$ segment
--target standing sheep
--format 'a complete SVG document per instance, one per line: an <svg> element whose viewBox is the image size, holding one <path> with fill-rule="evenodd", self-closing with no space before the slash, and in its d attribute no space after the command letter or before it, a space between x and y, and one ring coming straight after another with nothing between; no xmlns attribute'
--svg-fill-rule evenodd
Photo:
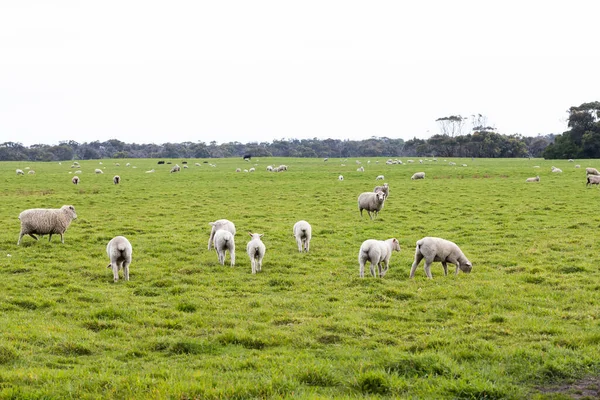
<svg viewBox="0 0 600 400"><path fill-rule="evenodd" d="M384 185L382 186L377 186L375 187L373 192L375 193L379 191L383 192L384 194L384 199L386 199L386 201L389 194L389 187L388 183L384 183Z"/></svg>
<svg viewBox="0 0 600 400"><path fill-rule="evenodd" d="M400 251L401 249L398 241L395 237L384 241L370 239L363 242L360 248L358 256L359 266L359 274L361 278L363 278L365 265L367 261L371 263L370 267L371 275L375 277L378 276L382 278L387 272L389 266L389 262L393 251ZM375 274L375 264L378 268L378 275ZM386 268L382 269L383 265Z"/></svg>
<svg viewBox="0 0 600 400"><path fill-rule="evenodd" d="M233 267L235 264L235 248L234 237L232 233L224 229L220 229L215 232L214 238L214 246L218 256L219 264L224 265L226 256L226 252L229 251L230 255L230 265Z"/></svg>
<svg viewBox="0 0 600 400"><path fill-rule="evenodd" d="M339 175L338 178L339 181L343 181L344 179L343 175Z"/></svg>
<svg viewBox="0 0 600 400"><path fill-rule="evenodd" d="M539 182L540 180L539 174L538 176L529 178L526 179L526 182Z"/></svg>
<svg viewBox="0 0 600 400"><path fill-rule="evenodd" d="M108 268L112 267L114 282L117 282L119 278L118 271L122 267L125 281L129 281L129 268L132 258L132 247L130 242L123 236L117 236L109 241L106 250L110 260L110 262L107 267Z"/></svg>
<svg viewBox="0 0 600 400"><path fill-rule="evenodd" d="M214 237L217 230L222 229L226 230L230 232L234 235L236 234L236 229L234 224L230 221L226 219L221 219L214 222L208 222L212 227L208 243L208 250L211 250L211 247L214 242Z"/></svg>
<svg viewBox="0 0 600 400"><path fill-rule="evenodd" d="M95 173L98 174L103 174L103 171L100 169L95 169Z"/></svg>
<svg viewBox="0 0 600 400"><path fill-rule="evenodd" d="M369 216L371 220L378 215L379 212L383 207L385 199L385 196L383 192L375 192L377 193L369 192L364 192L359 195L358 200L358 207L362 219L362 215L363 210L367 210Z"/></svg>
<svg viewBox="0 0 600 400"><path fill-rule="evenodd" d="M35 171L34 170L30 170L29 169L28 174L31 175L35 174Z"/></svg>
<svg viewBox="0 0 600 400"><path fill-rule="evenodd" d="M77 176L73 176L72 181L73 184L78 185L80 181L80 178Z"/></svg>
<svg viewBox="0 0 600 400"><path fill-rule="evenodd" d="M299 252L303 252L303 248L308 254L309 250L310 241L312 236L312 229L310 224L307 221L301 220L294 224L293 229L293 234L296 239L297 244Z"/></svg>
<svg viewBox="0 0 600 400"><path fill-rule="evenodd" d="M440 261L444 269L444 274L447 275L447 262L456 265L456 269L455 274L458 274L459 269L468 274L472 269L472 264L456 244L450 241L441 238L433 237L425 237L416 242L416 248L414 261L411 268L410 274L410 278L413 278L418 265L423 258L425 258L425 265L424 267L427 277L431 279L432 275L430 269L432 262L436 261Z"/></svg>
<svg viewBox="0 0 600 400"><path fill-rule="evenodd" d="M62 243L64 243L64 239L63 235L69 226L72 220L77 218L75 210L72 205L64 205L59 209L30 209L22 211L18 217L21 222L21 229L17 245L19 245L22 238L26 234L32 237L36 240L39 240L34 234L44 235L49 233L49 242L53 234L60 234Z"/></svg>
<svg viewBox="0 0 600 400"><path fill-rule="evenodd" d="M113 182L115 185L119 184L121 179L119 175L115 175L113 178Z"/></svg>
<svg viewBox="0 0 600 400"><path fill-rule="evenodd" d="M16 175L24 175L24 171L20 169L16 169Z"/></svg>
<svg viewBox="0 0 600 400"><path fill-rule="evenodd" d="M266 252L266 248L264 244L261 240L262 234L248 232L252 239L248 242L247 247L247 253L249 257L251 262L252 274L262 271L262 261Z"/></svg>
<svg viewBox="0 0 600 400"><path fill-rule="evenodd" d="M587 167L586 170L586 174L589 175L600 175L600 172L595 168Z"/></svg>
<svg viewBox="0 0 600 400"><path fill-rule="evenodd" d="M425 172L418 172L412 175L411 180L424 179L425 177Z"/></svg>
<svg viewBox="0 0 600 400"><path fill-rule="evenodd" d="M180 172L180 166L177 164L171 168L170 173L179 172Z"/></svg>
<svg viewBox="0 0 600 400"><path fill-rule="evenodd" d="M587 180L586 187L589 185L600 185L600 176L598 175L587 175Z"/></svg>

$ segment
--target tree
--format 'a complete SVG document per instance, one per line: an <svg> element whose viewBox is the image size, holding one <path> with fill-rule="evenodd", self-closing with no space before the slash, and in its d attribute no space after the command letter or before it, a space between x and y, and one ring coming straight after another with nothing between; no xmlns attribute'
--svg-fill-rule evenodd
<svg viewBox="0 0 600 400"><path fill-rule="evenodd" d="M440 118L436 119L439 125L443 135L446 135L451 137L458 136L462 135L462 130L464 126L466 120L467 119L459 115L452 115L452 116Z"/></svg>

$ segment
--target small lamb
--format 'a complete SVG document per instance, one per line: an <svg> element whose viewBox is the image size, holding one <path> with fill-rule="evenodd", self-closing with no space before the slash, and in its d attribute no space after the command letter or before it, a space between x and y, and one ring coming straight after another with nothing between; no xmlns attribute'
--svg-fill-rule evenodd
<svg viewBox="0 0 600 400"><path fill-rule="evenodd" d="M360 194L358 198L358 207L362 219L362 215L363 210L367 210L369 217L372 219L377 216L379 212L383 207L385 200L385 196L383 192L380 191L375 193L371 192L365 192Z"/></svg>
<svg viewBox="0 0 600 400"><path fill-rule="evenodd" d="M221 219L214 222L208 222L212 227L208 243L208 250L211 250L211 247L214 242L214 238L216 231L220 229L224 229L230 232L234 235L236 234L236 229L234 224L230 221L226 219Z"/></svg>
<svg viewBox="0 0 600 400"><path fill-rule="evenodd" d="M389 262L393 251L400 251L401 249L398 241L395 237L384 241L369 239L363 242L360 248L358 256L359 266L359 276L363 279L365 265L367 261L371 263L370 267L371 275L375 277L378 276L381 278L387 273L389 266ZM375 264L378 268L378 275L375 275ZM384 265L386 267L382 269Z"/></svg>
<svg viewBox="0 0 600 400"><path fill-rule="evenodd" d="M180 168L181 169L179 165L177 164L171 168L170 173L179 172L180 172Z"/></svg>
<svg viewBox="0 0 600 400"><path fill-rule="evenodd" d="M30 170L29 169L28 174L31 175L35 174L35 171L34 170Z"/></svg>
<svg viewBox="0 0 600 400"><path fill-rule="evenodd" d="M119 276L118 271L122 268L125 281L129 281L129 268L132 258L132 247L130 242L123 236L117 236L110 240L106 248L106 251L109 257L110 262L106 268L112 268L113 274L114 282L118 282Z"/></svg>
<svg viewBox="0 0 600 400"><path fill-rule="evenodd" d="M416 248L414 261L412 265L409 278L413 278L418 265L423 258L425 258L425 272L428 278L432 279L432 275L430 269L432 262L436 261L440 261L444 269L444 274L447 275L447 262L456 265L456 269L455 274L458 274L459 269L466 273L472 272L472 264L456 244L450 241L441 238L433 237L425 237L416 242Z"/></svg>
<svg viewBox="0 0 600 400"><path fill-rule="evenodd" d="M63 235L69 226L72 220L77 218L75 210L72 205L64 205L59 209L40 209L42 208L23 210L18 217L21 222L21 230L17 245L19 245L22 238L26 234L32 237L36 240L39 240L34 234L44 235L49 233L49 242L53 234L60 234L62 243L64 243L64 239Z"/></svg>
<svg viewBox="0 0 600 400"><path fill-rule="evenodd" d="M252 271L252 274L256 274L256 272L260 272L262 268L262 263L264 256L266 252L266 248L264 244L261 240L262 234L248 232L252 239L248 242L247 247L247 253L250 259Z"/></svg>
<svg viewBox="0 0 600 400"><path fill-rule="evenodd" d="M411 180L424 179L425 177L425 172L418 172L412 175Z"/></svg>
<svg viewBox="0 0 600 400"><path fill-rule="evenodd" d="M539 182L540 180L539 174L538 176L534 177L527 178L526 181L527 182Z"/></svg>
<svg viewBox="0 0 600 400"><path fill-rule="evenodd" d="M233 267L235 264L235 246L234 237L232 233L224 229L220 229L215 232L214 238L214 246L218 256L219 264L224 265L226 256L226 252L229 251L231 261L230 265Z"/></svg>
<svg viewBox="0 0 600 400"><path fill-rule="evenodd" d="M312 229L310 224L307 221L301 220L294 224L293 229L293 234L296 240L298 247L298 252L303 252L303 248L308 254L309 250L310 242L312 235Z"/></svg>

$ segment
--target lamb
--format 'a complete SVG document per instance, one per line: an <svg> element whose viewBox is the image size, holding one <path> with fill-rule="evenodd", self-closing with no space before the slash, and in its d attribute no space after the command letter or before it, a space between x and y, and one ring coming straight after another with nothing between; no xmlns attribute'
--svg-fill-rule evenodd
<svg viewBox="0 0 600 400"><path fill-rule="evenodd" d="M264 256L266 252L266 248L264 244L261 240L262 234L248 232L252 239L248 242L247 247L247 253L249 257L251 262L252 274L254 274L261 271L262 267L262 263Z"/></svg>
<svg viewBox="0 0 600 400"><path fill-rule="evenodd" d="M73 184L78 185L80 181L80 178L77 176L73 176L72 181Z"/></svg>
<svg viewBox="0 0 600 400"><path fill-rule="evenodd" d="M223 266L225 262L226 252L229 251L230 255L230 265L233 267L235 264L235 248L234 237L232 233L224 229L220 229L215 232L214 238L214 246L218 256L219 263Z"/></svg>
<svg viewBox="0 0 600 400"><path fill-rule="evenodd" d="M586 170L586 174L589 175L600 175L600 172L595 168L587 167Z"/></svg>
<svg viewBox="0 0 600 400"><path fill-rule="evenodd" d="M387 198L389 194L389 187L388 183L384 183L384 185L382 186L377 186L375 187L373 192L375 193L379 191L380 191L384 193L384 199L388 199Z"/></svg>
<svg viewBox="0 0 600 400"><path fill-rule="evenodd" d="M378 175L376 178L376 180L384 180L384 175Z"/></svg>
<svg viewBox="0 0 600 400"><path fill-rule="evenodd" d="M344 179L343 175L339 175L338 178L339 181L343 181Z"/></svg>
<svg viewBox="0 0 600 400"><path fill-rule="evenodd" d="M378 276L381 278L387 273L389 266L389 262L393 251L400 251L401 249L398 241L395 237L384 241L369 239L363 242L360 248L358 256L359 266L359 274L361 278L363 278L365 265L368 260L371 264L370 267L371 275L375 277ZM378 275L375 275L375 264L378 268ZM386 267L382 270L383 264Z"/></svg>
<svg viewBox="0 0 600 400"><path fill-rule="evenodd" d="M208 250L211 250L211 247L214 242L214 237L217 230L222 229L226 230L235 235L236 231L235 225L230 221L226 219L221 219L214 222L208 222L212 227L208 243Z"/></svg>
<svg viewBox="0 0 600 400"><path fill-rule="evenodd" d="M441 238L433 237L425 237L416 242L416 248L414 261L412 265L409 278L413 278L418 265L423 258L425 258L425 272L428 278L432 279L432 275L430 269L431 263L435 261L440 261L444 269L444 275L448 275L447 262L456 265L456 269L455 274L458 274L459 269L466 273L472 272L472 264L456 244L450 241Z"/></svg>
<svg viewBox="0 0 600 400"><path fill-rule="evenodd" d="M63 235L69 226L72 220L77 218L75 210L72 205L64 205L59 209L30 209L22 211L18 217L21 222L21 229L17 245L19 245L22 238L26 234L32 237L36 240L39 240L34 234L44 235L49 233L49 242L53 234L60 234L62 243L64 243L64 239Z"/></svg>
<svg viewBox="0 0 600 400"><path fill-rule="evenodd" d="M95 173L98 174L103 174L103 171L100 169L95 169Z"/></svg>
<svg viewBox="0 0 600 400"><path fill-rule="evenodd" d="M596 175L587 175L587 180L586 187L589 185L600 185L600 176Z"/></svg>
<svg viewBox="0 0 600 400"><path fill-rule="evenodd" d="M16 175L24 175L24 171L20 169L16 169Z"/></svg>
<svg viewBox="0 0 600 400"><path fill-rule="evenodd" d="M527 178L526 181L527 182L539 182L540 180L539 174L538 176L534 177Z"/></svg>
<svg viewBox="0 0 600 400"><path fill-rule="evenodd" d="M359 195L358 200L358 205L360 213L362 219L362 213L363 209L367 211L372 221L374 214L375 218L383 207L385 199L385 196L383 192L375 192L377 193L369 192L364 192Z"/></svg>
<svg viewBox="0 0 600 400"><path fill-rule="evenodd" d="M121 179L119 175L115 175L113 178L113 182L115 185L120 183Z"/></svg>
<svg viewBox="0 0 600 400"><path fill-rule="evenodd" d="M179 172L180 172L180 166L177 164L171 168L170 173Z"/></svg>
<svg viewBox="0 0 600 400"><path fill-rule="evenodd" d="M418 172L412 175L411 180L424 179L425 177L425 172Z"/></svg>
<svg viewBox="0 0 600 400"><path fill-rule="evenodd" d="M296 240L298 247L298 252L303 252L303 247L308 254L309 250L310 241L312 236L312 229L310 224L307 221L301 220L294 224L293 229L293 234Z"/></svg>
<svg viewBox="0 0 600 400"><path fill-rule="evenodd" d="M119 276L118 271L122 268L125 281L129 281L129 268L132 258L132 247L130 242L124 236L116 236L108 242L106 249L110 262L106 268L112 268L113 274L114 282L118 282Z"/></svg>

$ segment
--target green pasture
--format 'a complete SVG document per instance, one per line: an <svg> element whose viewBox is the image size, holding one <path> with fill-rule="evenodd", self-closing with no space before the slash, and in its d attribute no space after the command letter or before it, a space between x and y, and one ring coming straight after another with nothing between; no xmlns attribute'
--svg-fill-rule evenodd
<svg viewBox="0 0 600 400"><path fill-rule="evenodd" d="M486 399L567 398L568 394L547 393L547 388L600 374L600 272L598 246L600 189L585 187L585 166L600 167L599 160L451 159L400 165L385 165L385 158L359 158L366 172L357 172L356 159L292 159L288 158L230 159L188 160L189 168L170 174L170 165L157 165L156 159L81 161L80 185L73 185L70 163L1 162L0 171L0 398L31 399L153 399L356 398L361 397ZM456 242L473 264L473 273L443 276L441 264L432 265L433 280L426 279L421 263L414 280L408 279L417 239L433 235ZM78 216L66 232L64 245L57 236L36 241L27 235L18 247L19 213L27 208L58 208L65 204L74 205ZM397 237L403 250L393 254L386 277L359 279L357 254L363 240ZM236 223L236 267L218 265L216 252L207 250L210 222L224 217ZM105 249L110 238L125 235L134 246L130 281L113 282ZM359 216L356 197L381 183L375 177L383 174L391 192L377 220ZM261 233L267 249L262 272L253 276L245 249L249 231ZM304 218L314 227L310 254L299 253L291 231L294 223ZM265 166L287 164L287 172L268 173ZM35 175L16 176L15 169L35 169ZM425 171L426 179L411 182L413 172ZM525 183L526 177L540 176L540 183ZM111 184L115 173L122 177L121 185ZM552 164L565 171L561 174L550 173ZM256 173L234 172L255 166ZM105 174L94 175L94 168L103 168Z"/></svg>

